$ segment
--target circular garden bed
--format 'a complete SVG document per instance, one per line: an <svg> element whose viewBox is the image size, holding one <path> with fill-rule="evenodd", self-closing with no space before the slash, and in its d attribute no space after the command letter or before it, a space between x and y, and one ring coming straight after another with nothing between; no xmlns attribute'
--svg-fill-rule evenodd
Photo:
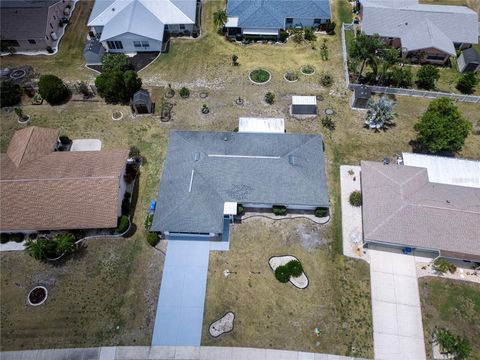
<svg viewBox="0 0 480 360"><path fill-rule="evenodd" d="M123 113L120 111L114 111L112 115L112 120L117 121L122 119L123 117Z"/></svg>
<svg viewBox="0 0 480 360"><path fill-rule="evenodd" d="M263 84L268 83L271 79L271 74L267 70L261 69L257 69L250 72L249 77L250 81L254 83L255 84Z"/></svg>
<svg viewBox="0 0 480 360"><path fill-rule="evenodd" d="M315 68L313 66L309 65L303 65L300 70L303 75L305 75L309 76L315 74Z"/></svg>
<svg viewBox="0 0 480 360"><path fill-rule="evenodd" d="M14 80L20 79L26 76L26 71L21 69L17 69L19 70L15 70L10 73L10 78Z"/></svg>
<svg viewBox="0 0 480 360"><path fill-rule="evenodd" d="M300 289L304 289L308 287L309 281L299 260L293 256L287 255L285 256L274 256L269 259L269 265L273 271L277 280L283 283L289 282L297 288Z"/></svg>
<svg viewBox="0 0 480 360"><path fill-rule="evenodd" d="M48 294L48 292L46 288L42 286L37 286L32 289L29 293L27 297L27 299L28 303L32 306L38 306L42 304L46 301Z"/></svg>
<svg viewBox="0 0 480 360"><path fill-rule="evenodd" d="M290 71L284 74L284 79L288 82L297 82L299 77L297 73L295 72Z"/></svg>

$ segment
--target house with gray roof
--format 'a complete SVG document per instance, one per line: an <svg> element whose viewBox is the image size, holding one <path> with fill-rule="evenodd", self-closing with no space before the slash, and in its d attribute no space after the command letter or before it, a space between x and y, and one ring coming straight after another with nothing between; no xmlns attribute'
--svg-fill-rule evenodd
<svg viewBox="0 0 480 360"><path fill-rule="evenodd" d="M331 16L329 0L285 0L281 1L271 0L227 0L227 14L228 20L225 25L229 36L245 36L273 38L277 38L280 31L293 27L317 27L330 21Z"/></svg>
<svg viewBox="0 0 480 360"><path fill-rule="evenodd" d="M468 48L473 44L478 44L479 36L478 13L464 6L435 5L419 4L417 0L391 0L387 1L373 0L361 0L361 30L368 35L379 35L386 43L400 49L403 57L409 58L413 61L443 64L452 56L456 56L456 49L463 49Z"/></svg>
<svg viewBox="0 0 480 360"><path fill-rule="evenodd" d="M281 205L293 210L308 210L313 212L316 208L329 208L329 203L325 170L322 136L318 135L264 133L171 131L166 159L164 163L157 203L152 226L152 231L160 232L168 238L179 236L220 238L228 233L230 224L239 204L246 208L271 209L273 205Z"/></svg>
<svg viewBox="0 0 480 360"><path fill-rule="evenodd" d="M361 162L362 213L364 242L368 245L377 244L395 247L410 247L414 249L430 251L438 256L465 260L480 261L480 187L456 185L452 185L452 177L443 182L444 175L437 176L438 170L443 158L432 157L434 159L411 159L412 163L423 164L428 167L401 165L384 165L383 163L366 161ZM456 167L457 173L453 180L474 174L475 182L480 184L480 161L472 161L467 165L461 162ZM468 173L461 174L464 168L468 169ZM468 184L457 180L461 184Z"/></svg>
<svg viewBox="0 0 480 360"><path fill-rule="evenodd" d="M96 0L87 24L91 31L104 46L108 52L117 53L158 52L162 51L164 41L171 35L191 35L195 30L199 4L199 0Z"/></svg>
<svg viewBox="0 0 480 360"><path fill-rule="evenodd" d="M0 3L0 33L3 41L7 46L12 47L17 51L44 51L49 47L54 47L60 35L60 27L63 26L63 18L70 12L66 9L71 1L59 0L2 0Z"/></svg>

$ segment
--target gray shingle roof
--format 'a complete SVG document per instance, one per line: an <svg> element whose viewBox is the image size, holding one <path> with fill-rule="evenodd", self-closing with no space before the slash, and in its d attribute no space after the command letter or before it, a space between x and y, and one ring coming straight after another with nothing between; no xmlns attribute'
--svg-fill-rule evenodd
<svg viewBox="0 0 480 360"><path fill-rule="evenodd" d="M328 207L328 196L323 153L323 141L320 135L273 134L171 131L166 161L164 165L157 205L152 230L156 231L212 233L223 233L223 212L224 202L231 201L241 203L296 205Z"/></svg>
<svg viewBox="0 0 480 360"><path fill-rule="evenodd" d="M239 17L238 27L268 28L284 28L286 18L315 19L315 18L326 19L330 19L330 4L328 0L228 0L227 5L227 15L230 17Z"/></svg>
<svg viewBox="0 0 480 360"><path fill-rule="evenodd" d="M480 257L480 189L467 187L429 182L427 169L416 167L400 165L385 165L375 162L361 161L361 177L363 204L363 227L365 240L451 252L466 254Z"/></svg>
<svg viewBox="0 0 480 360"><path fill-rule="evenodd" d="M408 45L418 49L425 43L430 46L429 41L433 41L433 47L445 49L445 40L448 38L452 42L478 44L479 29L478 31L478 16L472 9L462 6L425 5L421 4L405 6L391 7L366 1L368 2L363 2L363 7L362 30L368 35L378 34L381 36L401 38L403 47L404 37L408 37L409 44ZM427 21L429 21L431 25L422 29L418 27ZM433 33L420 35L420 31ZM454 47L452 43L450 50Z"/></svg>
<svg viewBox="0 0 480 360"><path fill-rule="evenodd" d="M462 53L464 60L466 64L473 63L479 63L480 65L480 55L474 47L467 49L462 51Z"/></svg>

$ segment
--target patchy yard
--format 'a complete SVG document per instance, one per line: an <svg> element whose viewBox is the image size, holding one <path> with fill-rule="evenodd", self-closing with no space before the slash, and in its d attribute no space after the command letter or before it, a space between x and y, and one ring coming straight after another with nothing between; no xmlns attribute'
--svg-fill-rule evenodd
<svg viewBox="0 0 480 360"><path fill-rule="evenodd" d="M240 224L234 224L229 252L211 253L210 258L202 345L241 346L280 349L287 349L351 355L373 358L369 271L366 263L345 258L332 253L329 226L314 224L305 220L274 221L265 219L249 219ZM278 282L268 264L270 256L293 255L299 259L309 280L308 288L300 290L289 283L285 284ZM208 335L208 325L228 311L235 312L235 327L232 332L215 339ZM225 268L232 272L228 277L223 276ZM314 331L316 326L322 331L318 337Z"/></svg>
<svg viewBox="0 0 480 360"><path fill-rule="evenodd" d="M452 333L462 337L468 339L472 347L470 359L476 359L480 358L480 339L478 335L480 332L480 285L466 282L430 277L419 279L419 287L422 306L422 313L426 347L429 358L432 358L431 339L432 333L436 327L443 328L448 328Z"/></svg>

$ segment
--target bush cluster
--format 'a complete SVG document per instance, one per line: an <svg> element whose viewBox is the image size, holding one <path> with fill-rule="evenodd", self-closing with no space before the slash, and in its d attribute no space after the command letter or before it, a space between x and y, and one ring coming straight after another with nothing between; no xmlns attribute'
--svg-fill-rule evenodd
<svg viewBox="0 0 480 360"><path fill-rule="evenodd" d="M20 86L15 84L10 81L2 81L0 84L0 107L12 106L16 105L20 102L22 93Z"/></svg>
<svg viewBox="0 0 480 360"><path fill-rule="evenodd" d="M24 234L20 233L9 233L11 234L5 233L1 233L0 236L0 243L3 244L12 241L19 243L23 241L25 237L24 238Z"/></svg>
<svg viewBox="0 0 480 360"><path fill-rule="evenodd" d="M115 230L115 234L123 234L128 229L129 225L129 218L125 215L123 215L118 218L118 222L117 227Z"/></svg>
<svg viewBox="0 0 480 360"><path fill-rule="evenodd" d="M287 264L280 266L276 268L274 273L276 278L279 282L284 283L288 282L290 279L290 277L296 277L300 276L303 272L303 268L301 264L298 260L292 260L287 263Z"/></svg>
<svg viewBox="0 0 480 360"><path fill-rule="evenodd" d="M360 191L354 191L350 194L349 198L349 202L352 206L359 207L362 205L362 195Z"/></svg>
<svg viewBox="0 0 480 360"><path fill-rule="evenodd" d="M58 233L53 238L39 237L35 239L27 239L25 250L29 255L38 260L45 260L48 258L55 258L61 255L71 254L75 249L75 242L76 240L74 235L70 233Z"/></svg>
<svg viewBox="0 0 480 360"><path fill-rule="evenodd" d="M285 206L281 205L274 205L272 208L272 212L277 216L285 216L287 213L287 208Z"/></svg>
<svg viewBox="0 0 480 360"><path fill-rule="evenodd" d="M147 235L147 242L153 247L157 245L159 241L158 234L154 232L149 232Z"/></svg>
<svg viewBox="0 0 480 360"><path fill-rule="evenodd" d="M317 217L324 217L328 216L329 212L329 210L330 209L326 208L318 207L320 208L316 208L314 214Z"/></svg>
<svg viewBox="0 0 480 360"><path fill-rule="evenodd" d="M456 269L457 269L456 266L445 259L441 258L435 260L433 266L432 266L434 270L443 274L444 274L448 271L451 273L455 273Z"/></svg>
<svg viewBox="0 0 480 360"><path fill-rule="evenodd" d="M264 99L266 103L270 104L270 105L274 103L275 98L275 94L274 94L271 92L267 92L265 95Z"/></svg>
<svg viewBox="0 0 480 360"><path fill-rule="evenodd" d="M475 90L476 85L478 84L479 80L476 74L474 73L468 73L463 75L459 78L459 79L456 86L457 89L464 94L473 94Z"/></svg>

